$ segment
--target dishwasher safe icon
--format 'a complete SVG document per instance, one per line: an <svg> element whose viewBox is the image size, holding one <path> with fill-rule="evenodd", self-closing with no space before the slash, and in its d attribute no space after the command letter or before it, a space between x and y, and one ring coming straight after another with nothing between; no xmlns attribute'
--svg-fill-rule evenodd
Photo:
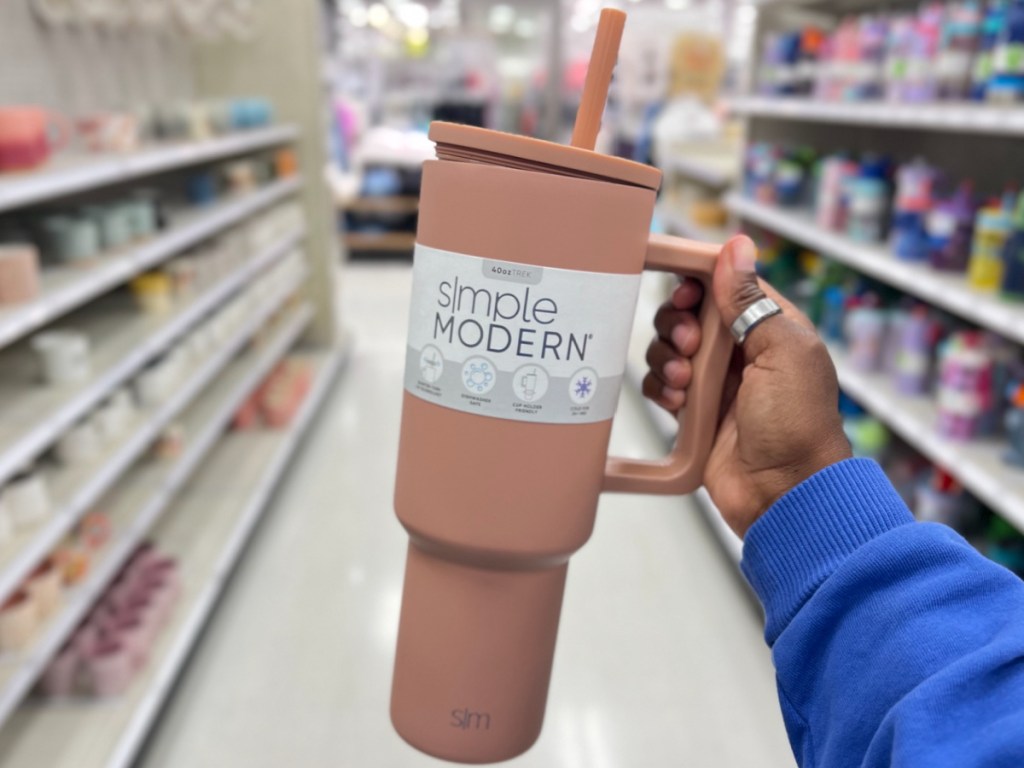
<svg viewBox="0 0 1024 768"><path fill-rule="evenodd" d="M485 394L493 388L496 378L496 370L489 361L481 357L472 357L465 362L462 373L463 383L467 390L476 394Z"/></svg>

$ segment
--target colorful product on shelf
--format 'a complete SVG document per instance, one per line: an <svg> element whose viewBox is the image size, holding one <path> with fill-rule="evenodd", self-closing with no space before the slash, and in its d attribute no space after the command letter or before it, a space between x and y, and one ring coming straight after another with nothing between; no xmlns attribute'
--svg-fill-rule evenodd
<svg viewBox="0 0 1024 768"><path fill-rule="evenodd" d="M1002 274L1000 292L1006 298L1020 301L1024 301L1024 191L1018 196L1013 218L1013 232L1006 241L1002 250Z"/></svg>
<svg viewBox="0 0 1024 768"><path fill-rule="evenodd" d="M993 56L997 41L1004 24L1006 0L989 0L982 21L978 45L978 50L972 66L970 89L970 98L977 101L982 101L987 99L988 86L993 74Z"/></svg>
<svg viewBox="0 0 1024 768"><path fill-rule="evenodd" d="M1024 0L1011 0L1006 4L1004 20L994 47L992 61L992 76L987 86L986 99L991 102L1014 103L1024 101Z"/></svg>
<svg viewBox="0 0 1024 768"><path fill-rule="evenodd" d="M887 319L884 311L874 306L857 306L847 312L845 324L845 334L848 342L851 364L856 370L864 372L874 372L882 367L884 346L887 326Z"/></svg>
<svg viewBox="0 0 1024 768"><path fill-rule="evenodd" d="M981 434L984 418L994 405L992 393L994 370L994 363L991 355L983 344L981 334L974 332L961 332L952 335L940 348L939 359L939 378L937 392L938 431L946 437L957 440L969 440Z"/></svg>
<svg viewBox="0 0 1024 768"><path fill-rule="evenodd" d="M896 338L893 366L894 379L898 390L905 394L921 394L928 390L931 381L933 354L942 328L925 305L918 304L909 312L904 314L898 324L894 325L892 330Z"/></svg>
<svg viewBox="0 0 1024 768"><path fill-rule="evenodd" d="M997 291L1001 285L1003 268L1003 248L1013 232L1013 220L1004 201L994 201L979 210L976 220L967 274L968 284L976 290L991 292Z"/></svg>
<svg viewBox="0 0 1024 768"><path fill-rule="evenodd" d="M971 529L976 526L979 510L977 503L951 474L935 467L916 489L913 506L915 515L920 521L941 523L963 532Z"/></svg>
<svg viewBox="0 0 1024 768"><path fill-rule="evenodd" d="M34 245L25 243L0 244L0 306L20 304L32 301L38 297L40 288L39 275L39 253Z"/></svg>
<svg viewBox="0 0 1024 768"><path fill-rule="evenodd" d="M925 223L927 214L933 203L933 188L936 181L937 173L935 169L920 159L903 165L897 170L890 242L891 249L898 258L909 261L923 261L927 259L929 246Z"/></svg>
<svg viewBox="0 0 1024 768"><path fill-rule="evenodd" d="M0 173L31 170L46 163L52 153L67 144L70 134L66 121L61 117L42 108L30 106L2 106L0 110Z"/></svg>
<svg viewBox="0 0 1024 768"><path fill-rule="evenodd" d="M1008 406L1004 422L1009 444L1009 449L1005 455L1005 459L1008 463L1018 466L1024 467L1024 373L1013 380L1007 387L1006 393Z"/></svg>
<svg viewBox="0 0 1024 768"><path fill-rule="evenodd" d="M962 272L966 270L970 253L976 207L973 201L971 182L964 182L950 198L936 200L925 218L925 228L928 244L928 259L934 269L945 271Z"/></svg>
<svg viewBox="0 0 1024 768"><path fill-rule="evenodd" d="M989 558L1019 575L1024 576L1024 535L1002 518L995 516L990 521L986 534L986 553Z"/></svg>
<svg viewBox="0 0 1024 768"><path fill-rule="evenodd" d="M891 101L899 101L902 95L902 90L908 74L908 64L910 56L916 21L912 14L900 14L891 18L889 26L885 64L886 80L886 97Z"/></svg>
<svg viewBox="0 0 1024 768"><path fill-rule="evenodd" d="M885 178L872 175L863 175L847 181L845 189L846 201L846 235L857 242L872 243L881 241L885 230L885 222L888 197L888 184Z"/></svg>
<svg viewBox="0 0 1024 768"><path fill-rule="evenodd" d="M845 193L846 185L858 175L858 164L844 155L833 155L823 159L820 164L815 206L817 224L823 228L835 231L843 231L846 226L846 202Z"/></svg>
<svg viewBox="0 0 1024 768"><path fill-rule="evenodd" d="M122 694L148 661L154 644L166 626L181 592L181 579L177 562L172 558L163 556L150 545L143 545L137 549L63 649L52 659L40 680L40 692L51 697L78 695L105 698Z"/></svg>
<svg viewBox="0 0 1024 768"><path fill-rule="evenodd" d="M969 97L971 87L972 65L979 40L982 16L981 3L976 0L966 0L949 4L943 26L938 55L935 62L938 84L938 96L945 99L960 100Z"/></svg>

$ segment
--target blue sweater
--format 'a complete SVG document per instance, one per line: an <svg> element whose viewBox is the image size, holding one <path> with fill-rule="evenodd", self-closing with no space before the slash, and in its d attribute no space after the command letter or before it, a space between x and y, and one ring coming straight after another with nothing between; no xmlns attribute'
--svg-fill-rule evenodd
<svg viewBox="0 0 1024 768"><path fill-rule="evenodd" d="M984 557L949 527L916 522L876 463L852 458L817 473L776 502L750 529L745 537L743 569L766 611L766 640L772 649L780 701L790 743L803 768L876 767L921 768L1024 767L1024 581Z"/></svg>

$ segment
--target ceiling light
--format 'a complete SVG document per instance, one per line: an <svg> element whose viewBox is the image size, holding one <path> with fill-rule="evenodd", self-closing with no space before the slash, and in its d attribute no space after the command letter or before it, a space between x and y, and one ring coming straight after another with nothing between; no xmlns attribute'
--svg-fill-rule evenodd
<svg viewBox="0 0 1024 768"><path fill-rule="evenodd" d="M369 7L367 14L369 24L375 28L379 29L387 25L390 19L390 13L387 8L381 3L375 3Z"/></svg>

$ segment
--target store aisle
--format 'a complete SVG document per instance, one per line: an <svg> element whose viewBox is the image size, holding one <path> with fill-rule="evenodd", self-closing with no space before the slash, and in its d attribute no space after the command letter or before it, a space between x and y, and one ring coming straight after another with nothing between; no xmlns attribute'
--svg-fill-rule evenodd
<svg viewBox="0 0 1024 768"><path fill-rule="evenodd" d="M238 569L140 763L147 767L401 768L439 764L406 746L389 726L387 707L406 539L392 512L391 498L398 429L409 270L400 264L348 267L342 307L356 342L351 362ZM681 500L620 496L603 499L593 540L572 560L545 729L533 751L507 765L542 768L667 768L671 766L793 766L778 709L769 654L762 640L759 618L696 509ZM650 456L658 447L637 399L624 394L612 441L616 452Z"/></svg>

